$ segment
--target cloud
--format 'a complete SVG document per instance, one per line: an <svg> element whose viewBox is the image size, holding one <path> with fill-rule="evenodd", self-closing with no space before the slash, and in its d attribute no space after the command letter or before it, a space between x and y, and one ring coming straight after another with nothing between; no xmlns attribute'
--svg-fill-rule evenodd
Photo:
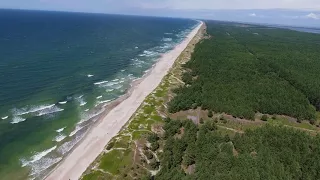
<svg viewBox="0 0 320 180"><path fill-rule="evenodd" d="M317 20L320 20L320 14L311 13L307 15L306 14L305 18Z"/></svg>

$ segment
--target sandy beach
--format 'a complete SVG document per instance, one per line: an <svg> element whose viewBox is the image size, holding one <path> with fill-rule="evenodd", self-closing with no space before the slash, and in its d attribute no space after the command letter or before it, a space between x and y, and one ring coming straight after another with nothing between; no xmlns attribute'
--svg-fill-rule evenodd
<svg viewBox="0 0 320 180"><path fill-rule="evenodd" d="M183 42L178 45L172 50L162 55L152 70L140 81L138 85L134 86L129 97L124 100L105 115L101 121L94 127L90 131L78 145L51 173L46 179L51 180L75 180L80 178L82 174L98 156L104 149L107 144L121 129L129 120L139 107L144 100L160 83L163 78L168 72L180 54L188 45L195 35L196 35L203 23L201 22L187 37Z"/></svg>

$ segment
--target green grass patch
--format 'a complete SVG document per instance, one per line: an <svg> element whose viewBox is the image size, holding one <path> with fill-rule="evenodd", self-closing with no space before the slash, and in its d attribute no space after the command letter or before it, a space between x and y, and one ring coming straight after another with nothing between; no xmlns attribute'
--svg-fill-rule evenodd
<svg viewBox="0 0 320 180"><path fill-rule="evenodd" d="M155 111L155 107L152 105L147 105L143 107L144 113L145 114L149 115L150 114Z"/></svg>
<svg viewBox="0 0 320 180"><path fill-rule="evenodd" d="M136 131L132 133L132 138L133 140L137 140L143 137L143 135L150 133L149 131Z"/></svg>
<svg viewBox="0 0 320 180"><path fill-rule="evenodd" d="M114 175L118 175L121 171L127 168L127 166L131 164L130 162L132 161L132 153L131 149L125 151L117 150L113 150L108 153L103 155L100 162L99 168L110 173Z"/></svg>
<svg viewBox="0 0 320 180"><path fill-rule="evenodd" d="M81 179L84 180L100 180L111 179L114 177L110 175L102 172L100 171L92 171L92 172L86 175Z"/></svg>
<svg viewBox="0 0 320 180"><path fill-rule="evenodd" d="M301 122L302 123L291 122L285 118L279 118L275 119L268 119L268 123L274 125L284 125L298 128L302 128L310 130L317 130L317 128L309 123L305 121Z"/></svg>
<svg viewBox="0 0 320 180"><path fill-rule="evenodd" d="M124 136L122 137L115 142L114 147L115 148L129 148L131 142L129 141L131 140L130 136Z"/></svg>

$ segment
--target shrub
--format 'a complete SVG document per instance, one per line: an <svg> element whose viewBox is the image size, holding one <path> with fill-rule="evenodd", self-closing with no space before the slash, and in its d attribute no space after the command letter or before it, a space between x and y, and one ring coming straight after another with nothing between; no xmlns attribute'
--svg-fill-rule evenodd
<svg viewBox="0 0 320 180"><path fill-rule="evenodd" d="M268 120L268 116L267 115L263 115L261 118L262 121L267 121Z"/></svg>
<svg viewBox="0 0 320 180"><path fill-rule="evenodd" d="M160 146L158 142L155 142L151 144L151 148L150 149L151 151L155 151L159 149L159 145Z"/></svg>

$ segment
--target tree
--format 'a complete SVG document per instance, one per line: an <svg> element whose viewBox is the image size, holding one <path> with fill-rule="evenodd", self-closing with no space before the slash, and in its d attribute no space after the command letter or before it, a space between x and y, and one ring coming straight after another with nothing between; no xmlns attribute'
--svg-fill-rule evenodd
<svg viewBox="0 0 320 180"><path fill-rule="evenodd" d="M211 118L213 117L213 112L210 110L208 113L208 117Z"/></svg>
<svg viewBox="0 0 320 180"><path fill-rule="evenodd" d="M159 149L159 145L160 146L158 142L155 142L151 144L151 146L150 150L155 152L155 151Z"/></svg>
<svg viewBox="0 0 320 180"><path fill-rule="evenodd" d="M148 160L153 159L154 156L153 155L150 151L145 151L144 155L145 154L147 158L148 159L150 159Z"/></svg>
<svg viewBox="0 0 320 180"><path fill-rule="evenodd" d="M262 121L267 121L268 120L268 116L267 115L263 115L261 118Z"/></svg>

